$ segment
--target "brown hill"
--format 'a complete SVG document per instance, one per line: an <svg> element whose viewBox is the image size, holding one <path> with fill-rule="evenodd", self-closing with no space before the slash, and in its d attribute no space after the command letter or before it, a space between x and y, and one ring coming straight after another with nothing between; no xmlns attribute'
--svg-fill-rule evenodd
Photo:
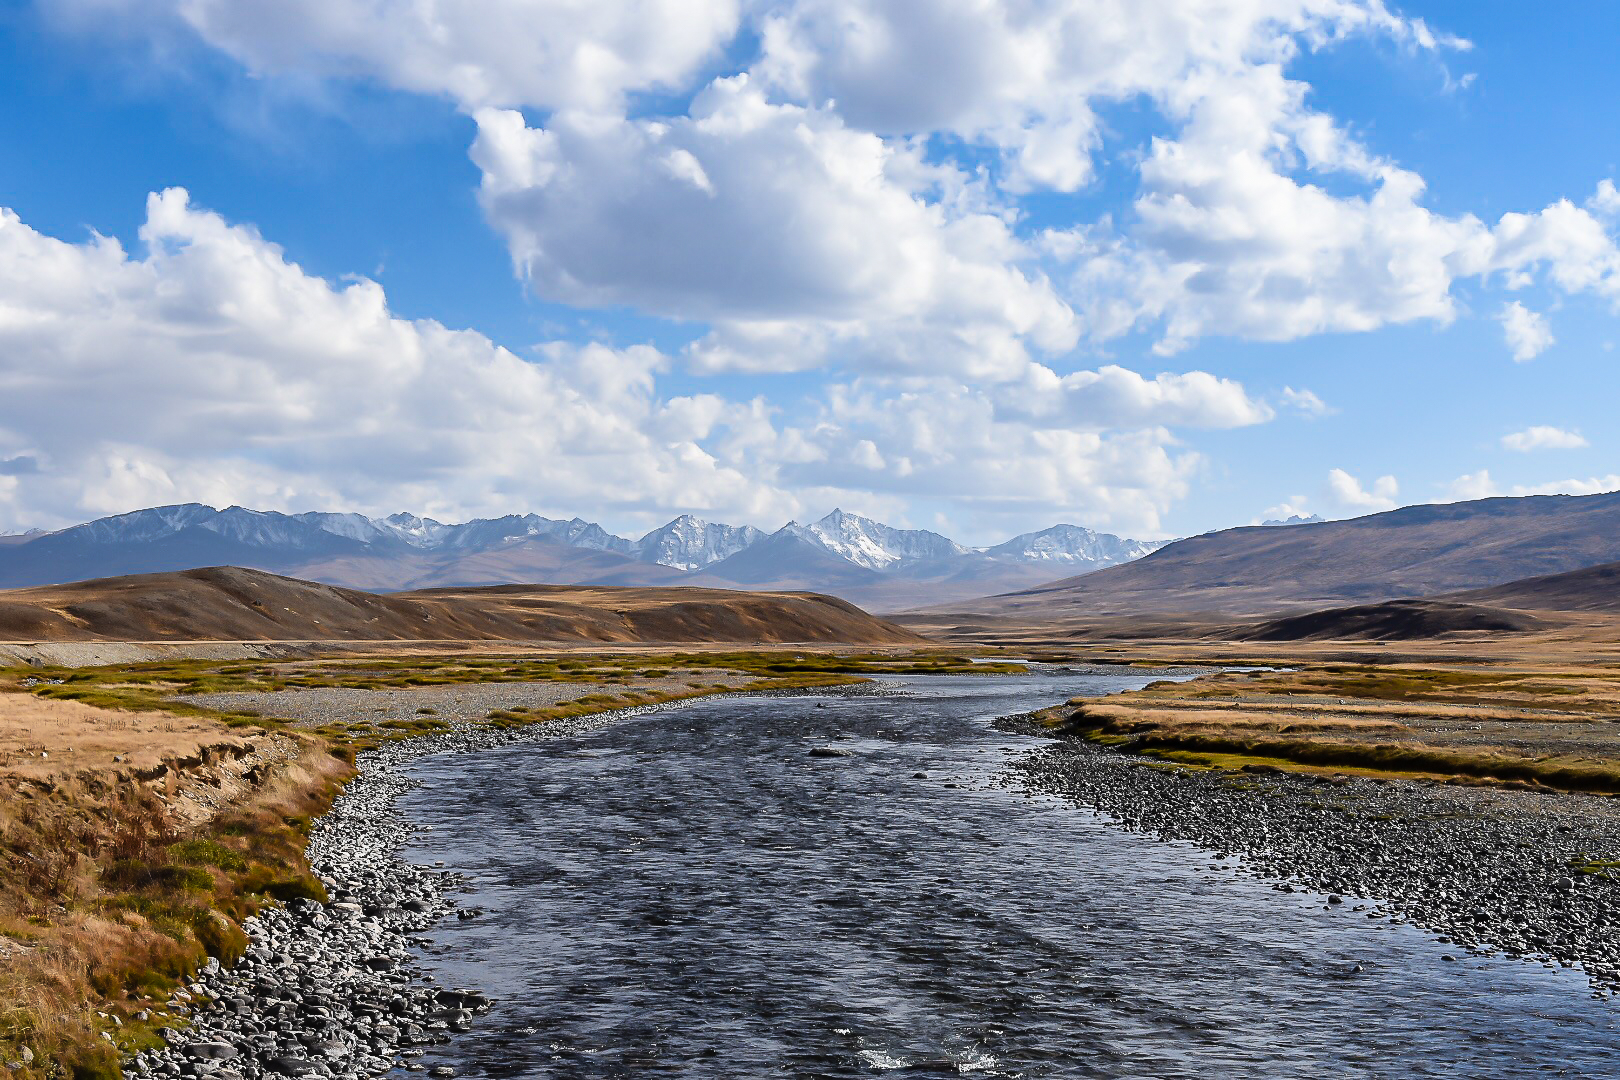
<svg viewBox="0 0 1620 1080"><path fill-rule="evenodd" d="M578 642L807 643L910 644L926 640L836 598L806 593L737 592L687 588L513 585L376 595L229 566L0 591L0 641L252 641L533 640Z"/></svg>
<svg viewBox="0 0 1620 1080"><path fill-rule="evenodd" d="M1444 599L1528 610L1578 612L1620 613L1620 561L1563 573L1534 577L1493 587L1452 594Z"/></svg>
<svg viewBox="0 0 1620 1080"><path fill-rule="evenodd" d="M1189 612L1264 615L1292 609L1332 606L1478 589L1541 574L1558 574L1620 559L1620 492L1588 496L1541 496L1410 507L1346 521L1232 529L1178 541L1138 561L1019 592L929 609L936 612L1013 616L1032 623L1080 615Z"/></svg>
<svg viewBox="0 0 1620 1080"><path fill-rule="evenodd" d="M1523 612L1434 600L1396 600L1373 605L1334 608L1249 625L1215 635L1229 640L1264 642L1344 640L1411 641L1432 639L1465 632L1522 633L1547 628L1547 623Z"/></svg>

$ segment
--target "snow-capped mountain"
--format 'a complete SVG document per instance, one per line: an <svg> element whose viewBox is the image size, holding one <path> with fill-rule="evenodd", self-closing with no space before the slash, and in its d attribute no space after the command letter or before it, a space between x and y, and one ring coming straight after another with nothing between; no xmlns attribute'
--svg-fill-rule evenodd
<svg viewBox="0 0 1620 1080"><path fill-rule="evenodd" d="M635 543L635 553L642 561L690 571L716 563L751 546L766 534L750 526L736 526L706 522L692 515L683 514L665 525L644 535Z"/></svg>
<svg viewBox="0 0 1620 1080"><path fill-rule="evenodd" d="M875 570L881 570L901 562L950 558L968 554L971 550L939 534L923 530L904 530L891 527L867 518L835 509L824 517L808 525L789 524L788 529L796 529L834 554L856 565Z"/></svg>
<svg viewBox="0 0 1620 1080"><path fill-rule="evenodd" d="M892 609L930 600L983 595L1129 561L1162 547L1063 524L988 548L970 548L932 531L898 528L838 509L809 524L790 523L774 533L682 515L635 540L612 534L594 522L523 514L451 524L405 512L379 519L353 513L313 512L296 514L185 504L136 511L41 535L7 538L0 546L0 588L216 565L239 565L357 588L389 589L544 580L562 584L673 584L685 581L717 587L785 588L832 592L864 605Z"/></svg>
<svg viewBox="0 0 1620 1080"><path fill-rule="evenodd" d="M1171 541L1143 541L1131 540L1069 524L1060 524L1041 531L1022 534L994 547L983 549L985 554L994 558L1030 562L1059 564L1063 566L1088 565L1100 568L1140 558L1157 550Z"/></svg>
<svg viewBox="0 0 1620 1080"><path fill-rule="evenodd" d="M506 516L494 519L478 519L459 525L439 526L443 530L431 542L423 544L428 550L447 549L469 551L485 550L530 539L538 539L589 550L608 551L628 556L635 550L632 541L609 533L599 525L576 517L568 520L551 519L532 514Z"/></svg>
<svg viewBox="0 0 1620 1080"><path fill-rule="evenodd" d="M1308 515L1300 515L1296 514L1283 519L1269 519L1261 522L1261 526L1284 526L1302 524L1311 524L1320 523L1325 520L1319 515L1314 514Z"/></svg>

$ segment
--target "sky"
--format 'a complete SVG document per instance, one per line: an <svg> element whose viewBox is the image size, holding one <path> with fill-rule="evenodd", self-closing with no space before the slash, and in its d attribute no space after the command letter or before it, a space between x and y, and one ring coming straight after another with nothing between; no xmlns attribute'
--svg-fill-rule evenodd
<svg viewBox="0 0 1620 1080"><path fill-rule="evenodd" d="M0 6L0 532L50 527L172 502L464 518L522 512L589 519L632 536L682 513L765 528L845 509L981 545L1063 521L1150 540L1299 514L1346 517L1419 502L1620 489L1615 342L1620 336L1618 5L1245 0L45 0Z"/></svg>

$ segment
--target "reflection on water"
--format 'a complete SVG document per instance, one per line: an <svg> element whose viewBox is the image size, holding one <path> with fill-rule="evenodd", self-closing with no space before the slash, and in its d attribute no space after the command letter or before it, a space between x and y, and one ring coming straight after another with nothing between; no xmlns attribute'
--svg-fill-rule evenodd
<svg viewBox="0 0 1620 1080"><path fill-rule="evenodd" d="M996 785L1002 761L1030 745L990 729L988 719L1081 694L1102 694L1143 685L1142 676L1032 676L897 679L892 696L716 699L566 738L423 762L406 812L435 829L416 839L410 854L470 873L484 917L439 927L429 965L444 981L481 987L501 999L493 1013L426 1062L453 1064L463 1075L501 1077L863 1077L897 1070L920 1076L1107 1077L1615 1076L1620 1073L1620 1037L1611 1008L1591 999L1579 974L1502 961L1442 962L1443 948L1419 934L1222 872L1198 850L1122 832L1058 801L1034 800ZM814 746L850 751L847 757L808 757Z"/></svg>

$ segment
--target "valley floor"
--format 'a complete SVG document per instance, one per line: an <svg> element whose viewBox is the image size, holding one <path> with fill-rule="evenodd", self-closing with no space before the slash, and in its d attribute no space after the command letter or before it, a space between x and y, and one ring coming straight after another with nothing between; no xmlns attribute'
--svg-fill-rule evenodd
<svg viewBox="0 0 1620 1080"><path fill-rule="evenodd" d="M969 657L1040 661L1055 668L1168 669L1169 662L1262 663L1275 670L1228 672L1050 708L1023 730L1062 737L1023 770L1031 788L1076 799L1139 828L1247 857L1250 868L1445 932L1462 951L1497 949L1582 965L1603 988L1619 981L1620 814L1602 794L1620 793L1620 663L1575 652L1499 655L1474 645L1394 654L1347 648L1246 649L1115 642L1090 646L935 650L542 652L408 654L402 646L350 656L175 657L123 665L0 669L0 972L0 1055L20 1079L50 1075L51 1062L110 1077L116 1054L156 1046L158 1028L185 1023L194 972L210 955L231 962L246 944L240 925L272 901L327 897L302 856L310 828L351 774L355 752L448 732L502 732L724 691L832 686L882 674L989 674L1022 670L1013 663L969 663Z"/></svg>

